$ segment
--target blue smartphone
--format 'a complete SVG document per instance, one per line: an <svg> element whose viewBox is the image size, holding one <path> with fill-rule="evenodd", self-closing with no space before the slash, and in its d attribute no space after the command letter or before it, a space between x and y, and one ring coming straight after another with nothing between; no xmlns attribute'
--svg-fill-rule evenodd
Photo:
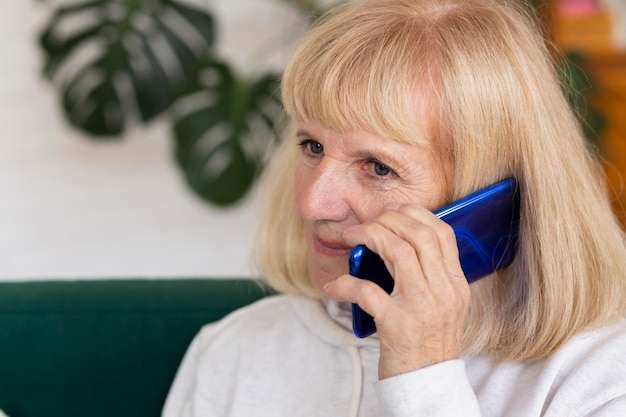
<svg viewBox="0 0 626 417"><path fill-rule="evenodd" d="M509 178L487 187L434 212L435 215L453 227L457 242L461 267L469 283L473 282L493 272L510 265L515 257L519 225L520 197L518 184L515 179ZM352 250L349 259L350 275L378 283L388 294L393 290L394 280L387 270L382 259L362 244ZM356 304L352 304L353 330L355 335L360 338L366 337L376 332L376 328L373 318Z"/></svg>

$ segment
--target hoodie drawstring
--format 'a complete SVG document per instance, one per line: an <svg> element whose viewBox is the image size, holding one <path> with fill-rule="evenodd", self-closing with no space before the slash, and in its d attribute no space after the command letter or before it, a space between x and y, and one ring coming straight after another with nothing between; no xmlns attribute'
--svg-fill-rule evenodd
<svg viewBox="0 0 626 417"><path fill-rule="evenodd" d="M360 353L357 346L349 346L348 351L350 355L352 364L352 394L349 412L349 417L357 417L359 412L360 402L362 394L363 382L363 373Z"/></svg>

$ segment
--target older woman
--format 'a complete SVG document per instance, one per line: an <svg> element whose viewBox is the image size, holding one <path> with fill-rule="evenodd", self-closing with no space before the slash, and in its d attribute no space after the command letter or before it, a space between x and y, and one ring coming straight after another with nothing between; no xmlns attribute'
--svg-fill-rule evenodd
<svg viewBox="0 0 626 417"><path fill-rule="evenodd" d="M493 0L362 0L340 6L319 20L299 46L283 75L283 102L292 121L266 175L269 204L259 241L260 264L268 284L285 294L260 301L202 330L188 351L166 403L163 416L436 416L626 416L626 253L624 237L610 208L600 168L585 146L578 121L570 109L536 23L520 7ZM454 232L431 211L505 177L515 177L520 185L521 213L518 249L512 265L469 286L460 266ZM347 275L350 248L363 243L383 258L396 283L390 295L371 282ZM357 340L350 331L350 303L356 303L373 316L378 330L375 336Z"/></svg>

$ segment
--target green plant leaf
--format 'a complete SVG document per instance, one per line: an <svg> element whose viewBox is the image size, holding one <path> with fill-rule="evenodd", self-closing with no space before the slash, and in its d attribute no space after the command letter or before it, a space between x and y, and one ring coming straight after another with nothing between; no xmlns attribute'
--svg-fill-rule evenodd
<svg viewBox="0 0 626 417"><path fill-rule="evenodd" d="M589 99L595 92L594 86L596 83L585 69L587 65L586 59L583 55L573 52L569 52L564 55L561 65L561 72L562 82L565 87L565 91L570 104L582 122L583 132L589 144L595 149L601 149L601 142L599 138L607 126L607 121L605 115L597 108L590 103Z"/></svg>
<svg viewBox="0 0 626 417"><path fill-rule="evenodd" d="M45 54L44 75L60 88L65 115L71 124L95 137L108 137L122 134L130 121L148 122L169 108L175 98L175 93L212 50L214 39L214 25L211 16L202 11L173 0L93 0L57 8L40 37L40 44Z"/></svg>
<svg viewBox="0 0 626 417"><path fill-rule="evenodd" d="M253 81L236 78L225 64L215 61L207 61L198 70L195 83L186 86L175 106L182 110L174 125L174 134L176 138L176 156L190 186L199 196L217 205L229 205L241 199L247 192L262 168L267 151L273 140L275 122L283 112L275 94L279 87L279 76L270 74Z"/></svg>

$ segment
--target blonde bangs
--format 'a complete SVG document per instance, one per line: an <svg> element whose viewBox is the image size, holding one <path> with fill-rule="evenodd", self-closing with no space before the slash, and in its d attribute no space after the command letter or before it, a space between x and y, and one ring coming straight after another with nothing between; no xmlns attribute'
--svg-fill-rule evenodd
<svg viewBox="0 0 626 417"><path fill-rule="evenodd" d="M427 100L428 94L416 94L427 83L420 82L428 71L428 61L420 47L420 32L415 29L421 27L404 18L390 29L387 18L376 13L360 15L357 10L347 10L349 17L338 24L331 19L332 15L321 18L301 43L283 76L283 101L286 111L293 119L301 122L316 121L338 132L365 131L396 141L413 143L425 146L429 143L424 131L427 121L421 120L423 114L417 110L421 104L415 100ZM381 13L387 15L394 10L382 9ZM412 30L414 37L406 36ZM349 9L352 4L346 4L344 8Z"/></svg>

